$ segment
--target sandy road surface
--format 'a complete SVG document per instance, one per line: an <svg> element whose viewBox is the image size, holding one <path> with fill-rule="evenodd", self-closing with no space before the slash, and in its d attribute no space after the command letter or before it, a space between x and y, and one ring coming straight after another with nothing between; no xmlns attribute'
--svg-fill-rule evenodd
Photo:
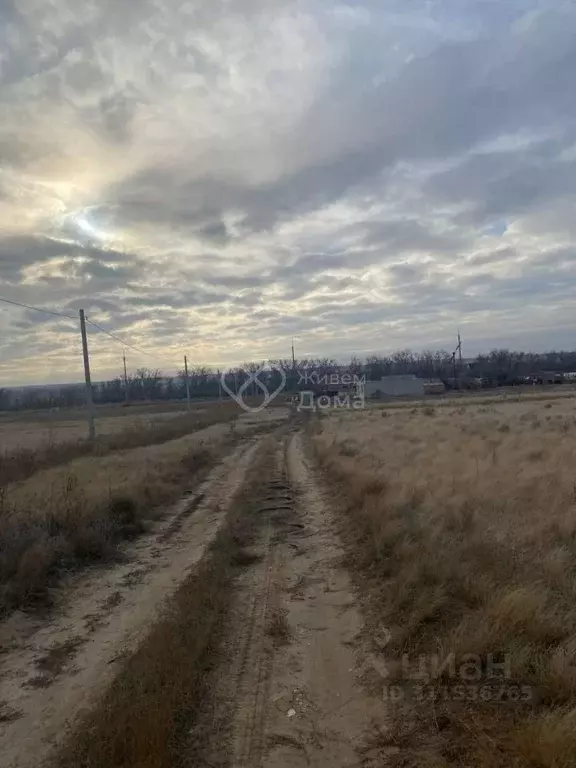
<svg viewBox="0 0 576 768"><path fill-rule="evenodd" d="M237 603L228 629L225 662L220 669L211 721L218 738L212 739L204 758L206 766L230 765L234 768L290 768L319 767L341 768L371 764L365 743L372 728L385 722L384 703L369 696L359 682L362 666L359 632L363 624L347 574L340 568L341 551L328 503L305 457L299 432L279 444L274 466L253 502L253 512L261 517L260 532L252 550L255 562L240 578Z"/></svg>
<svg viewBox="0 0 576 768"><path fill-rule="evenodd" d="M123 658L138 644L160 609L199 561L224 520L233 494L241 485L259 440L244 443L221 463L195 493L175 506L151 535L141 537L127 552L126 563L107 569L98 569L80 578L50 622L16 615L1 627L0 643L4 652L0 656L0 764L5 768L31 768L43 765L52 748L60 742L77 716L92 705L114 675Z"/></svg>

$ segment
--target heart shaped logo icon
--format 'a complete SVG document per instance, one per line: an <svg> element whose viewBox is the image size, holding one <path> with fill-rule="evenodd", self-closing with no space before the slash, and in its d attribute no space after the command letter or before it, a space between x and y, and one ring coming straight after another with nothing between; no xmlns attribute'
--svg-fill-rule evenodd
<svg viewBox="0 0 576 768"><path fill-rule="evenodd" d="M265 364L248 377L237 391L232 390L227 384L226 379L230 374L230 371L223 371L221 375L221 384L224 391L242 407L245 411L255 413L261 411L269 405L285 387L286 383L286 374L282 367L274 364ZM247 403L244 397L252 383L264 394L264 401L259 406L252 406ZM260 375L265 372L268 373L274 370L280 374L280 385L271 393L265 383L260 380Z"/></svg>

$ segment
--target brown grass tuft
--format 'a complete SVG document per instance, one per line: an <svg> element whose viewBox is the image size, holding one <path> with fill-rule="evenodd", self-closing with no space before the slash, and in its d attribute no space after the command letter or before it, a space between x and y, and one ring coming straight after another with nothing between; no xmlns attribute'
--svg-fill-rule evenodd
<svg viewBox="0 0 576 768"><path fill-rule="evenodd" d="M290 639L290 629L287 620L287 613L285 609L275 608L270 615L266 632L268 636L272 638L273 642L276 647L280 647L289 643Z"/></svg>

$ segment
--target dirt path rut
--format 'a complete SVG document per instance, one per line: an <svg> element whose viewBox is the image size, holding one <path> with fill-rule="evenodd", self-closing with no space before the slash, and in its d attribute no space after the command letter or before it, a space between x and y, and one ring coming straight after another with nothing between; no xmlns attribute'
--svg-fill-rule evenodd
<svg viewBox="0 0 576 768"><path fill-rule="evenodd" d="M235 613L232 618L225 657L229 660L220 671L217 711L229 724L229 739L217 739L221 748L212 747L206 765L230 765L234 768L284 768L317 767L346 768L367 764L364 748L368 734L376 724L382 724L386 715L382 701L369 697L358 680L361 672L358 635L363 624L348 577L340 564L342 554L328 503L304 454L301 433L294 434L278 448L273 469L253 501L253 513L261 517L260 535L251 552L254 562L241 576Z"/></svg>

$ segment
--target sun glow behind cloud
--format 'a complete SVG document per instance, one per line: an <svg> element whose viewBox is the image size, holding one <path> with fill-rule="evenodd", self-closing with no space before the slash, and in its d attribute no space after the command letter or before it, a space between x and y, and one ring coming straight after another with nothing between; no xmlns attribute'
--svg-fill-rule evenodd
<svg viewBox="0 0 576 768"><path fill-rule="evenodd" d="M89 213L80 212L72 215L68 218L68 223L71 228L76 228L81 236L85 236L94 241L104 243L109 239L109 235L101 230L90 221Z"/></svg>

